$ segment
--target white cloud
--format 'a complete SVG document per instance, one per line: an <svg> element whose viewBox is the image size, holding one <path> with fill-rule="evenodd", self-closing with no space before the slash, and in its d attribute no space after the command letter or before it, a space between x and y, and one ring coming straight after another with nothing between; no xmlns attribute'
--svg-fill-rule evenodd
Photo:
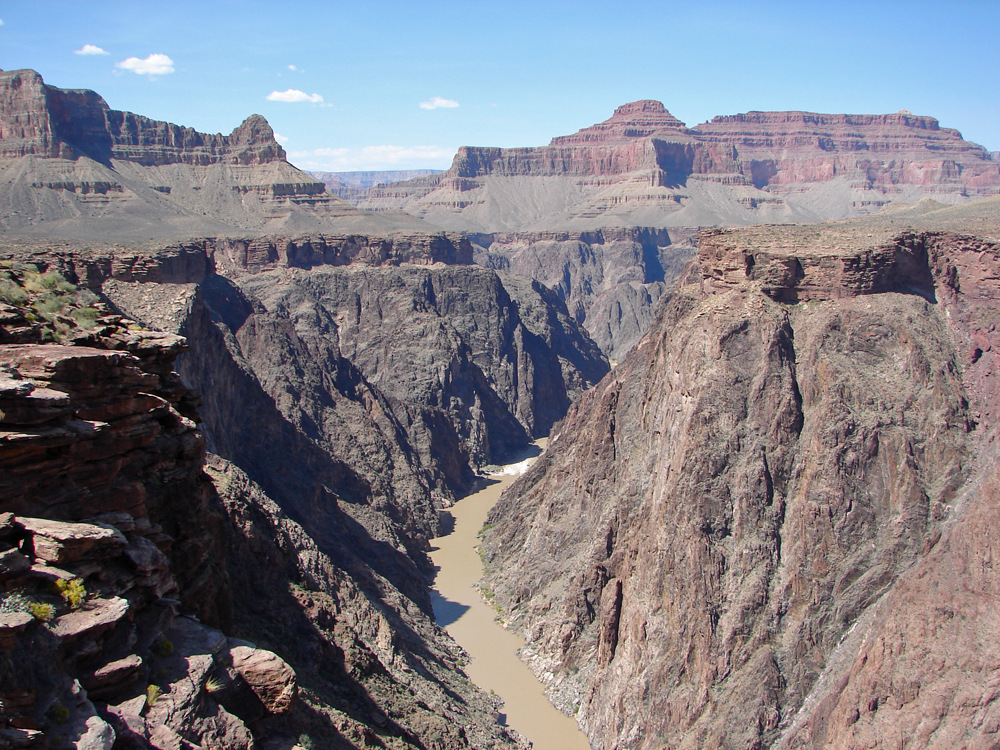
<svg viewBox="0 0 1000 750"><path fill-rule="evenodd" d="M173 61L169 56L159 53L155 53L142 60L136 57L130 57L123 61L116 63L116 67L143 75L162 75L174 72Z"/></svg>
<svg viewBox="0 0 1000 750"><path fill-rule="evenodd" d="M89 44L84 44L82 48L74 51L74 54L89 56L94 55L108 55L110 53L95 45Z"/></svg>
<svg viewBox="0 0 1000 750"><path fill-rule="evenodd" d="M287 67L288 70L295 72L301 72L299 68L294 64L289 64Z"/></svg>
<svg viewBox="0 0 1000 750"><path fill-rule="evenodd" d="M419 145L415 146L376 145L357 148L318 148L313 150L289 152L288 159L300 168L318 171L393 170L395 169L448 168L457 149L437 146Z"/></svg>
<svg viewBox="0 0 1000 750"><path fill-rule="evenodd" d="M289 140L289 138L278 133L274 131L274 137L277 142L282 145L286 144Z"/></svg>
<svg viewBox="0 0 1000 750"><path fill-rule="evenodd" d="M273 91L267 95L266 99L270 101L290 102L295 103L302 102L319 103L323 103L323 97L317 93L309 94L299 90L293 89L289 89L283 92Z"/></svg>
<svg viewBox="0 0 1000 750"><path fill-rule="evenodd" d="M419 107L423 109L430 110L441 108L456 108L460 106L458 102L456 101L435 96L426 101L419 103Z"/></svg>
<svg viewBox="0 0 1000 750"><path fill-rule="evenodd" d="M3 24L3 20L1 18L0 20L0 26L4 25Z"/></svg>

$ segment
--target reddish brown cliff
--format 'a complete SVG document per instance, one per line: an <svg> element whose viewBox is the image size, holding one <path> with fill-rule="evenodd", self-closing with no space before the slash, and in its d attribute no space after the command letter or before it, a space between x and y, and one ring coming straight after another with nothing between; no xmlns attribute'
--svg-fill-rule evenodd
<svg viewBox="0 0 1000 750"><path fill-rule="evenodd" d="M881 235L869 225L834 227L780 227L705 233L699 247L698 272L664 304L652 329L624 363L574 406L537 464L500 499L486 536L488 582L509 619L528 639L527 660L550 685L555 700L576 713L596 748L926 747L993 746L998 708L988 665L1000 658L988 602L998 584L987 563L994 553L996 390L994 305L1000 254L991 242L938 231Z"/></svg>
<svg viewBox="0 0 1000 750"><path fill-rule="evenodd" d="M362 206L374 208L400 207L448 228L490 231L566 228L587 229L611 225L674 226L728 225L780 221L815 221L867 214L892 201L913 201L928 195L954 202L1000 193L1000 167L983 147L965 141L957 130L941 127L934 118L903 113L880 115L845 115L798 112L757 112L721 117L689 129L656 101L645 100L620 106L609 119L568 136L554 138L548 146L528 148L462 147L448 172L419 182L392 184L375 188Z"/></svg>
<svg viewBox="0 0 1000 750"><path fill-rule="evenodd" d="M348 232L422 228L412 217L367 216L328 194L323 184L289 164L268 123L259 115L251 115L228 135L200 133L193 129L113 109L94 91L61 89L46 84L34 70L0 71L0 176L6 187L0 197L0 229L8 236L108 240L146 238L174 239L267 229L281 232L328 231Z"/></svg>
<svg viewBox="0 0 1000 750"><path fill-rule="evenodd" d="M47 85L39 74L32 70L0 71L0 157L38 156L71 159L83 154L102 162L117 159L144 165L188 164L201 165L220 163L255 165L284 160L286 154L274 139L273 131L261 115L251 115L228 136L202 134L192 129L154 120L132 113L112 110L98 93L87 90L66 90Z"/></svg>

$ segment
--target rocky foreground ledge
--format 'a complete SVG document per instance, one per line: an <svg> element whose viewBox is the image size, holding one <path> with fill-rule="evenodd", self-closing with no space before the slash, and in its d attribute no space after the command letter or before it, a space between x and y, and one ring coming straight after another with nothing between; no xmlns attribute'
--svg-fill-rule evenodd
<svg viewBox="0 0 1000 750"><path fill-rule="evenodd" d="M46 302L32 308L0 305L0 494L5 512L0 515L0 746L19 748L191 747L197 745L233 748L256 747L250 724L292 710L297 690L295 673L280 657L218 631L231 625L227 576L221 568L220 515L210 506L214 491L202 469L204 439L196 425L195 399L172 370L174 358L186 348L182 337L140 330L104 309L78 306L75 294L53 275L28 272ZM50 308L62 283L61 310L41 319L27 309ZM80 309L96 311L93 315L72 317ZM62 343L41 343L41 338L63 338Z"/></svg>

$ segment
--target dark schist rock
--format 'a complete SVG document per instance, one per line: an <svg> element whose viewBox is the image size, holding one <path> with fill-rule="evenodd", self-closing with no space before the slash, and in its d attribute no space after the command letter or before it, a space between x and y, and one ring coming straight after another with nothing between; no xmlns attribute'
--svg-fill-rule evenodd
<svg viewBox="0 0 1000 750"><path fill-rule="evenodd" d="M469 240L440 235L381 238L312 236L204 242L214 273L187 276L192 285L131 284L136 275L119 274L101 287L120 308L150 325L183 332L194 351L179 362L182 375L205 396L202 408L211 449L240 466L313 534L327 513L345 513L375 537L425 567L426 541L438 533L438 511L475 484L475 467L504 459L550 429L574 398L608 371L606 360L569 317L559 299L544 287L473 266ZM424 604L427 596L416 572L390 562L390 552L381 571ZM273 445L295 446L279 455ZM171 249L162 253L172 264L176 256Z"/></svg>
<svg viewBox="0 0 1000 750"><path fill-rule="evenodd" d="M461 673L462 656L430 618L424 577L407 554L376 538L338 506L367 499L350 495L351 483L334 471L323 476L325 495L310 518L318 530L311 536L238 469L215 458L210 478L203 470L204 447L193 394L180 383L171 363L187 347L182 337L145 330L103 308L98 327L61 334L80 346L29 343L26 332L16 345L0 345L0 390L5 404L19 401L16 425L0 419L0 601L0 659L12 668L0 670L3 741L57 747L68 742L83 747L203 747L250 748L291 742L304 736L329 747L519 747L524 741L496 723L496 706ZM154 308L161 314L176 305L194 304L190 316L222 336L195 298L197 287L161 284ZM382 516L371 524L385 538L399 538L406 514L379 497ZM257 443L268 434L246 428L235 437ZM299 446L323 467L317 448L305 438ZM241 385L224 366L216 374L238 390ZM26 309L7 316L16 326L25 322ZM299 674L315 675L301 691ZM310 465L295 455L294 472ZM146 261L147 279L161 273ZM33 398L49 390L61 397Z"/></svg>
<svg viewBox="0 0 1000 750"><path fill-rule="evenodd" d="M554 290L565 303L569 312L611 359L620 361L651 325L658 300L675 282L693 256L694 231L631 228L576 232L498 233L473 235L471 239L477 244L476 262L487 267L534 279Z"/></svg>
<svg viewBox="0 0 1000 750"><path fill-rule="evenodd" d="M992 373L998 247L981 239L933 231L872 237L871 227L846 225L751 229L702 235L696 272L666 300L652 329L615 371L573 405L533 468L504 494L490 516L486 538L487 580L506 619L527 638L526 658L559 703L574 711L595 747L866 747L887 745L943 747L989 741L998 708L985 671L998 653L982 611L997 582L984 561L992 558L996 383Z"/></svg>

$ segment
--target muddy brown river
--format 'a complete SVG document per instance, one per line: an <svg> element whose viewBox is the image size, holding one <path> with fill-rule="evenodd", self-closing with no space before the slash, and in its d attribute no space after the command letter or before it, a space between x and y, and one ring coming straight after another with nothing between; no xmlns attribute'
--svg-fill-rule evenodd
<svg viewBox="0 0 1000 750"><path fill-rule="evenodd" d="M438 568L432 599L436 619L469 654L471 659L465 670L472 681L486 691L493 691L504 701L502 721L532 742L534 750L590 750L590 746L573 718L561 713L545 697L542 686L516 654L524 642L496 622L494 609L482 599L477 584L482 574L482 565L476 548L479 543L477 535L502 490L517 478L516 469L511 466L510 473L492 476L494 482L482 490L458 501L450 511L455 520L451 534L433 540L432 560Z"/></svg>

